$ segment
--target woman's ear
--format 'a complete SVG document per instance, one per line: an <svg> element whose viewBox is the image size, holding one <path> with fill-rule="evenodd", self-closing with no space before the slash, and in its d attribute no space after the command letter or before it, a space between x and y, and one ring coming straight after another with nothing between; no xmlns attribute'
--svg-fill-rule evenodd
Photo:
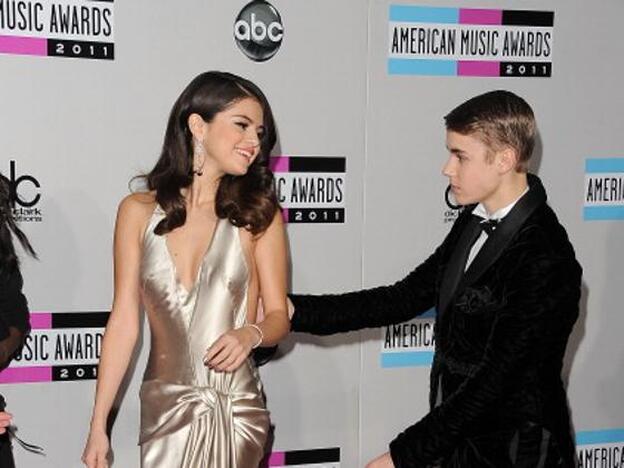
<svg viewBox="0 0 624 468"><path fill-rule="evenodd" d="M197 113L193 113L188 117L187 124L189 129L194 137L200 140L203 140L203 135L205 126L205 122L201 116Z"/></svg>

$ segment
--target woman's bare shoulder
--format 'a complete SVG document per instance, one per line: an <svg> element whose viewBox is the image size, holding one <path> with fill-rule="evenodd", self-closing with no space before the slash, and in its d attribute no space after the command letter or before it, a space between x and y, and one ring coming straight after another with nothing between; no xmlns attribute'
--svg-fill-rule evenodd
<svg viewBox="0 0 624 468"><path fill-rule="evenodd" d="M152 214L156 206L155 194L154 190L149 192L135 192L128 195L121 200L118 211L118 218L126 220L130 222L138 222L142 225Z"/></svg>

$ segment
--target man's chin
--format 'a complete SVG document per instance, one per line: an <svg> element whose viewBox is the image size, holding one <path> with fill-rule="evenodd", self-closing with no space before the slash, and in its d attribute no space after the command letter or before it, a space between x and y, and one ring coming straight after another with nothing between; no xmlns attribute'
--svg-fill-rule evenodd
<svg viewBox="0 0 624 468"><path fill-rule="evenodd" d="M469 205L473 203L470 198L470 197L463 196L460 194L456 194L455 192L454 196L456 204L462 206Z"/></svg>

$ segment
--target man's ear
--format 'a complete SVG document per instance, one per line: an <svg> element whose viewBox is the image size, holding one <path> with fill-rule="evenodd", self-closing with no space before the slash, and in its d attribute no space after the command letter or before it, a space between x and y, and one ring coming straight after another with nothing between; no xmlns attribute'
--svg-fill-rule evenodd
<svg viewBox="0 0 624 468"><path fill-rule="evenodd" d="M510 172L515 170L518 160L517 153L512 147L506 147L498 152L496 159L498 168L501 174Z"/></svg>

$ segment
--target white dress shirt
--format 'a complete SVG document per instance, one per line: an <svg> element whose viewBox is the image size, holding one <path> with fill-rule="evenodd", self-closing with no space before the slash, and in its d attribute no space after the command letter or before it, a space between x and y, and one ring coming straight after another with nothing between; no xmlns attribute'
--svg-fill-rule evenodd
<svg viewBox="0 0 624 468"><path fill-rule="evenodd" d="M529 188L527 187L520 196L508 205L498 210L491 214L488 213L484 205L480 203L476 206L472 213L472 214L483 218L482 222L490 220L502 220L512 209L519 200L528 192ZM466 271L480 250L487 240L488 234L483 230L475 242L472 247L469 254L464 271Z"/></svg>

